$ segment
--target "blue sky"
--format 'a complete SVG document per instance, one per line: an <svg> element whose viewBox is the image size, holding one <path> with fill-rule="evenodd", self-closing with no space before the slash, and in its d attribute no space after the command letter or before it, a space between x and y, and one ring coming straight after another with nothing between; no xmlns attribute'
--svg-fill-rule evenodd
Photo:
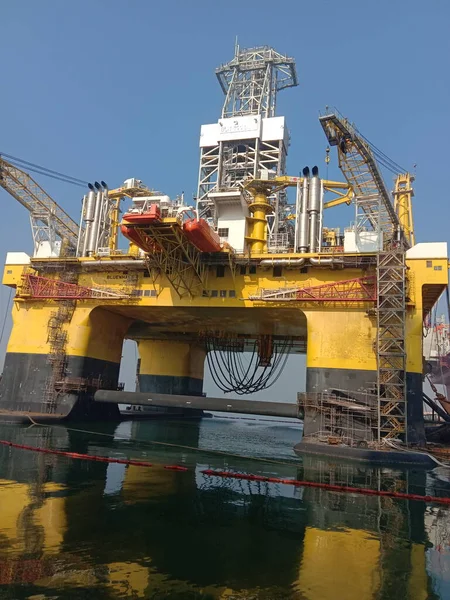
<svg viewBox="0 0 450 600"><path fill-rule="evenodd" d="M448 117L449 103L450 3L445 0L379 0L372 2L357 0L269 2L265 0L249 5L231 0L226 3L207 1L81 0L73 2L23 0L3 3L0 25L1 74L0 115L0 150L86 180L102 179L116 187L127 177L137 177L173 196L184 190L189 197L196 189L198 166L198 140L200 124L218 120L223 98L214 74L215 67L232 58L235 35L242 46L269 45L296 58L300 86L280 93L277 113L286 115L292 138L287 171L296 175L305 164L324 166L326 140L316 117L324 105L337 106L374 143L405 168L416 170L415 224L418 241L449 240L449 206L447 181L449 132ZM2 216L0 257L10 250L32 250L27 212L1 189ZM82 190L41 177L42 185L77 220ZM343 207L326 216L329 224L345 224L352 217ZM4 314L8 290L1 290L0 319ZM329 177L339 177L333 151ZM284 382L291 394L300 386ZM7 329L0 350L4 348Z"/></svg>

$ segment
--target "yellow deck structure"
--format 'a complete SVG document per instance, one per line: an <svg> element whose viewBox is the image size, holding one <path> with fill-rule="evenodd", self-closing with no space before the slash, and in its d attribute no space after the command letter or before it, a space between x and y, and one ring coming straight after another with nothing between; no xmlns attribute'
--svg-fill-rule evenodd
<svg viewBox="0 0 450 600"><path fill-rule="evenodd" d="M330 255L305 255L303 267L290 266L289 261L299 256L273 255L269 258L273 265L280 259L285 266L274 275L275 266L260 263L267 255L255 256L234 268L206 265L205 291L202 295L180 297L164 276L153 282L143 261L132 256L102 259L71 259L67 261L32 259L30 265L6 264L2 283L16 289L13 313L13 329L9 343L5 372L15 370L7 395L15 400L7 406L38 413L42 400L42 393L49 384L48 355L54 354L57 362L56 345L66 364L58 379L49 382L57 388L57 398L51 398L58 415L67 415L97 388L116 388L124 338L135 339L140 347L140 390L180 394L201 394L205 358L204 335L212 332L216 335L250 339L263 335L293 339L292 352L306 352L308 392L318 392L332 387L347 390L372 390L377 382L376 340L377 334L374 301L322 299L263 299L273 291L275 295L284 290L316 290L323 286L370 276L376 274L376 255L334 255L335 265L326 263ZM421 244L407 253L406 369L408 380L408 401L412 411L421 401L422 363L422 320L437 300L448 282L447 260L441 244L427 244L422 246L427 258L421 258ZM103 290L104 296L76 300L33 297L27 282L30 273L39 273L45 280L60 281L63 268L76 274L77 285L89 290ZM419 435L411 424L411 436ZM318 265L310 265L312 258Z"/></svg>

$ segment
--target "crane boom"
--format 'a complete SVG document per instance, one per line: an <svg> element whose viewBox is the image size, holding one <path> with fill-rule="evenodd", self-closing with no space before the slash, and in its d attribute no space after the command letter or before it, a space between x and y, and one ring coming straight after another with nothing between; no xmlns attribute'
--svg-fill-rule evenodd
<svg viewBox="0 0 450 600"><path fill-rule="evenodd" d="M70 247L76 249L79 231L79 226L45 191L30 175L5 160L0 155L0 185L30 212L35 251L42 241L48 241L53 247L55 234Z"/></svg>
<svg viewBox="0 0 450 600"><path fill-rule="evenodd" d="M361 227L368 227L375 230L379 228L392 240L396 233L401 230L399 220L375 158L370 147L353 126L346 119L334 113L319 116L320 122L324 130L330 145L337 145L338 151L339 165L346 179L353 189L355 194L355 202L362 218Z"/></svg>

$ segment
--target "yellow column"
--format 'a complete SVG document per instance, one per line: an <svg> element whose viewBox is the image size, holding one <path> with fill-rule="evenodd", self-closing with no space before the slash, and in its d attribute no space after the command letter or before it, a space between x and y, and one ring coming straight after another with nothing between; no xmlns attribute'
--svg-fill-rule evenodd
<svg viewBox="0 0 450 600"><path fill-rule="evenodd" d="M324 307L323 310L305 311L307 322L307 362L306 391L311 394L338 389L356 392L375 393L377 380L377 369L375 349L376 331L375 323L367 315L364 309L331 310ZM305 404L303 434L306 442L308 437L326 431L326 418L322 413L318 413L313 402L316 396L311 396L311 403ZM373 434L369 422L363 428L358 422L355 428L350 416L348 422L348 435L353 436L356 430L358 438L370 440Z"/></svg>
<svg viewBox="0 0 450 600"><path fill-rule="evenodd" d="M273 213L273 209L268 200L268 196L271 190L265 186L263 187L255 187L249 188L249 192L254 196L253 202L249 205L249 209L252 214L248 219L250 224L250 234L247 240L250 246L250 250L252 254L259 254L267 251L267 214Z"/></svg>
<svg viewBox="0 0 450 600"><path fill-rule="evenodd" d="M83 407L77 418L94 416L96 411L105 415L117 413L117 408L108 404L106 410L93 403L92 396L96 385L106 388L115 388L117 384L123 339L132 320L87 302L74 306L53 302L15 300L13 308L13 326L7 349L3 374L0 386L0 407L13 411L48 413L61 417L72 415L73 409Z"/></svg>
<svg viewBox="0 0 450 600"><path fill-rule="evenodd" d="M307 318L307 376L308 392L318 392L331 387L357 390L370 388L376 381L376 357L374 345L376 338L376 328L374 320L367 315L367 309L358 309L311 311L304 311Z"/></svg>
<svg viewBox="0 0 450 600"><path fill-rule="evenodd" d="M206 354L204 347L194 343L177 342L162 340L153 340L144 339L137 340L139 349L140 361L139 386L141 391L146 391L172 394L201 395L203 386L204 363Z"/></svg>

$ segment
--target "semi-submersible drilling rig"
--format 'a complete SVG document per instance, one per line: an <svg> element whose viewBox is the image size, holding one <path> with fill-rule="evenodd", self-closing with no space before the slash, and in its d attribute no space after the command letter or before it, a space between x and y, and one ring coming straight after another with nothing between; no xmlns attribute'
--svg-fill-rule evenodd
<svg viewBox="0 0 450 600"><path fill-rule="evenodd" d="M117 389L123 339L137 340L140 358L139 385L141 392L201 396L205 358L217 385L224 391L247 395L268 386L279 376L288 353L306 353L307 371L306 393L299 395L306 439L351 445L376 446L385 438L401 439L410 444L425 442L422 403L422 323L449 282L446 243L415 243L411 207L413 176L399 172L393 194L386 189L372 145L340 114L329 110L319 118L329 144L336 148L344 182L322 180L317 167L303 169L303 176L293 177L286 175L289 135L284 116L275 116L278 91L298 85L294 60L268 47L237 49L232 60L215 71L226 99L218 122L201 126L199 179L196 206L187 206L182 197L174 200L145 186L139 179L127 179L121 188L110 190L104 182L92 184L84 197L80 225L71 219L26 172L2 158L0 184L30 211L34 242L34 257L16 251L7 254L3 283L15 289L12 333L9 341L0 391L1 410L17 418L29 413L44 419L118 416L117 406L93 401L97 389ZM345 203L354 205L354 223L343 231L323 225L330 208ZM119 249L120 232L130 242L126 250ZM131 199L122 219L120 207L123 199ZM295 190L295 203L288 203L287 188Z"/></svg>

